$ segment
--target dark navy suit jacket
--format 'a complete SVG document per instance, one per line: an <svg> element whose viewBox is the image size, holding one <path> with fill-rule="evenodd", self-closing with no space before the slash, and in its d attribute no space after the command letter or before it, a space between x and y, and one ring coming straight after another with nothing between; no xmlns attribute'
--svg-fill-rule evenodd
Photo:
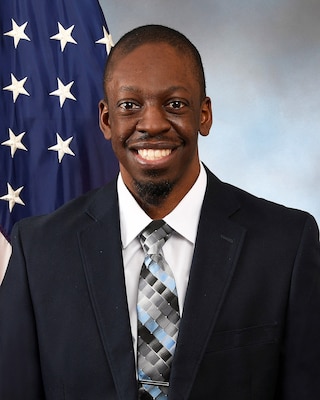
<svg viewBox="0 0 320 400"><path fill-rule="evenodd" d="M317 227L313 218L307 214L265 201L224 183L208 172L208 185L202 209L179 336L171 374L169 400L318 400L320 396L320 252ZM137 385L123 270L116 185L114 181L109 185L73 201L48 216L27 219L17 224L13 232L13 255L0 292L0 400L137 400Z"/></svg>

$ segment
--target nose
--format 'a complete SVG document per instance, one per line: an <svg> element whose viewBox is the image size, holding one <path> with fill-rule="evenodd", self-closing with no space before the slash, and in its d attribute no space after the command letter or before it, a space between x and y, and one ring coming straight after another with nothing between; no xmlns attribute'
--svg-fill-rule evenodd
<svg viewBox="0 0 320 400"><path fill-rule="evenodd" d="M146 133L152 136L160 135L170 130L171 126L170 122L166 117L165 110L161 106L155 105L147 105L143 108L141 117L138 121L136 127L137 131L142 133Z"/></svg>

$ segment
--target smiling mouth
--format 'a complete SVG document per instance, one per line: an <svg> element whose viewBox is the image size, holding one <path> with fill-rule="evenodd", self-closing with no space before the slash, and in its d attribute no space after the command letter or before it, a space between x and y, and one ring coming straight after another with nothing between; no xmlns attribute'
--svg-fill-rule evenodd
<svg viewBox="0 0 320 400"><path fill-rule="evenodd" d="M138 152L139 156L145 160L151 161L155 160L159 160L170 155L172 151L172 149L139 149Z"/></svg>

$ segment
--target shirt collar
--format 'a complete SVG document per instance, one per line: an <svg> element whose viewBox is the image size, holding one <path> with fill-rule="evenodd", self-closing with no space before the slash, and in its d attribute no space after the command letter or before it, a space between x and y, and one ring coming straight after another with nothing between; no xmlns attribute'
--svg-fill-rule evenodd
<svg viewBox="0 0 320 400"><path fill-rule="evenodd" d="M207 174L202 164L200 164L200 172L196 181L190 190L175 208L163 219L179 234L194 244L196 239L198 224L203 200L207 183ZM118 177L117 186L119 201L120 224L121 232L121 239L123 248L126 248L152 220L143 210L138 204L124 183L120 172Z"/></svg>

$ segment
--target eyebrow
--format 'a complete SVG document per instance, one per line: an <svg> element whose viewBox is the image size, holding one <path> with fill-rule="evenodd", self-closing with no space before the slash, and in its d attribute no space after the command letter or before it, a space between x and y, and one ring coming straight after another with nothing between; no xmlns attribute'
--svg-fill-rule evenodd
<svg viewBox="0 0 320 400"><path fill-rule="evenodd" d="M130 86L124 85L125 86L120 86L120 88L119 88L121 92L126 92L137 93L141 94L143 91L138 87L134 86ZM168 93L172 93L179 90L183 91L187 93L191 93L190 92L186 87L182 86L171 86L169 87L164 89L163 91Z"/></svg>

